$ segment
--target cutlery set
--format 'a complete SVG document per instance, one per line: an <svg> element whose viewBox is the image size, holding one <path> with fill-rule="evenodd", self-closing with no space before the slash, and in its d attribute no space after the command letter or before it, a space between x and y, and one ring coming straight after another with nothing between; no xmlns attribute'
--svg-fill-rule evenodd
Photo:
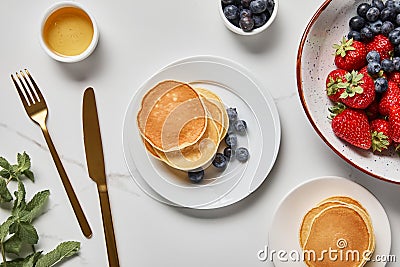
<svg viewBox="0 0 400 267"><path fill-rule="evenodd" d="M109 266L114 267L118 267L119 263L111 212L107 188L105 168L101 137L94 92L93 88L87 88L84 93L83 102L83 131L87 165L90 178L96 182L98 190L100 202L104 233L106 242ZM44 98L39 88L28 70L26 68L24 71L16 72L15 75L11 74L11 78L20 97L27 114L41 128L66 192L79 224L82 232L86 238L92 237L92 231L60 159L48 131L46 123L48 108Z"/></svg>

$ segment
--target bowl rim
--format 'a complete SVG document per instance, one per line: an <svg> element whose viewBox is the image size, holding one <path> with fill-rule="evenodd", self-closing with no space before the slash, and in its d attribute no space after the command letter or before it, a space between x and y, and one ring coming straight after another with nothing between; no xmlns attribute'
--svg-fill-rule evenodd
<svg viewBox="0 0 400 267"><path fill-rule="evenodd" d="M309 121L314 129L324 142L339 156L352 166L361 171L373 177L383 181L395 184L400 184L400 181L395 181L372 172L371 171L356 164L348 158L331 144L319 129L316 124L312 117L305 98L304 93L302 81L302 59L304 47L306 41L311 29L319 17L322 13L329 5L333 0L325 0L317 10L312 17L306 27L303 33L298 49L297 57L296 62L296 75L298 91L299 96L304 110Z"/></svg>
<svg viewBox="0 0 400 267"><path fill-rule="evenodd" d="M99 32L97 24L95 19L89 11L81 4L77 2L71 1L60 1L62 2L57 2L52 5L48 8L46 10L43 15L41 20L40 31L40 43L42 47L49 56L54 59L61 62L72 63L81 61L89 56L95 49L97 45L99 38ZM78 55L70 56L63 56L56 53L51 50L47 45L44 40L43 35L43 30L46 22L50 15L56 11L65 7L74 7L79 9L86 13L89 17L91 21L93 28L93 35L92 40L88 47L87 47L85 51Z"/></svg>
<svg viewBox="0 0 400 267"><path fill-rule="evenodd" d="M219 13L226 27L233 32L238 34L241 35L248 36L255 35L262 32L268 28L273 22L277 16L278 11L279 7L279 0L274 0L274 8L272 13L270 17L266 23L262 26L258 28L251 30L253 31L247 32L243 31L242 29L232 24L225 16L223 12L222 4L222 0L216 0L219 2L218 5Z"/></svg>

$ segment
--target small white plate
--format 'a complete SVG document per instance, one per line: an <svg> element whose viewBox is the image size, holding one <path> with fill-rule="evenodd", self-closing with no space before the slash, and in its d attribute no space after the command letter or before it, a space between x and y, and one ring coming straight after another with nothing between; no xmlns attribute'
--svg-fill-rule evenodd
<svg viewBox="0 0 400 267"><path fill-rule="evenodd" d="M123 139L124 152L127 165L134 179L141 189L155 199L167 204L200 209L208 209L222 207L239 201L255 190L264 180L274 164L278 152L280 140L280 127L278 113L271 97L266 97L260 90L260 86L244 72L244 68L233 62L220 58L199 56L185 59L175 62L159 71L141 86L128 107L124 122ZM227 106L238 107L239 117L247 121L249 128L248 134L239 140L239 144L248 148L251 155L249 160L245 165L234 161L223 173L218 173L210 167L206 171L206 177L204 183L197 185L189 182L186 173L174 170L148 155L140 139L140 135L136 125L136 116L143 94L156 83L166 79L174 79L189 82L195 82L195 86L211 89L219 95Z"/></svg>
<svg viewBox="0 0 400 267"><path fill-rule="evenodd" d="M367 190L358 184L342 177L327 176L329 177L322 177L310 180L298 186L288 193L281 202L276 211L273 218L269 233L269 244L268 248L269 252L282 250L288 253L285 257L288 261L281 261L274 257L274 262L275 266L305 266L303 262L298 262L292 261L288 254L292 251L303 253L299 244L299 231L302 220L305 214L322 200L332 196L339 195L349 196L360 202L363 207L367 210L371 218L376 240L376 247L372 258L377 255L381 255L385 256L389 255L391 246L391 233L389 221L386 213L379 201ZM385 266L385 262L375 262L371 261L366 266L370 267Z"/></svg>

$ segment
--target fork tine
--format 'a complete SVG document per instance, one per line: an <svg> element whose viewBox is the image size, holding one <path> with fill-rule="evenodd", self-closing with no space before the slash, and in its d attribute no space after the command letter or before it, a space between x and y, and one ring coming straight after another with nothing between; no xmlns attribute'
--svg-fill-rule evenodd
<svg viewBox="0 0 400 267"><path fill-rule="evenodd" d="M25 71L28 77L35 89L37 95L39 99L37 100L40 102L44 102L44 98L40 90L30 73L26 68Z"/></svg>
<svg viewBox="0 0 400 267"><path fill-rule="evenodd" d="M21 78L21 76L17 71L16 75L25 93L25 99L27 99L28 105L33 105L33 100L32 100L30 95L24 83L23 78Z"/></svg>
<svg viewBox="0 0 400 267"><path fill-rule="evenodd" d="M11 77L13 81L17 91L24 106L25 107L29 106L29 105L23 93L22 92L20 87L13 74L11 74Z"/></svg>
<svg viewBox="0 0 400 267"><path fill-rule="evenodd" d="M33 101L34 102L30 102L33 104L37 102L38 102L37 95L36 97L35 91L30 84L23 71L20 71L21 75L25 81L25 85L26 84L28 89L29 89L30 96Z"/></svg>

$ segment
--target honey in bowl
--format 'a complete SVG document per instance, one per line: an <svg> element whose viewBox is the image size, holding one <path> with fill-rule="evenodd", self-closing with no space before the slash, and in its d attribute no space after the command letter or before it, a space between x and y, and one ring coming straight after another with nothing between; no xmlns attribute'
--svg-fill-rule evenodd
<svg viewBox="0 0 400 267"><path fill-rule="evenodd" d="M81 54L88 48L92 41L94 33L93 23L87 13L78 7L66 6L68 7L63 7L53 12L47 19L43 28L43 39L48 48L60 56L76 56Z"/></svg>

